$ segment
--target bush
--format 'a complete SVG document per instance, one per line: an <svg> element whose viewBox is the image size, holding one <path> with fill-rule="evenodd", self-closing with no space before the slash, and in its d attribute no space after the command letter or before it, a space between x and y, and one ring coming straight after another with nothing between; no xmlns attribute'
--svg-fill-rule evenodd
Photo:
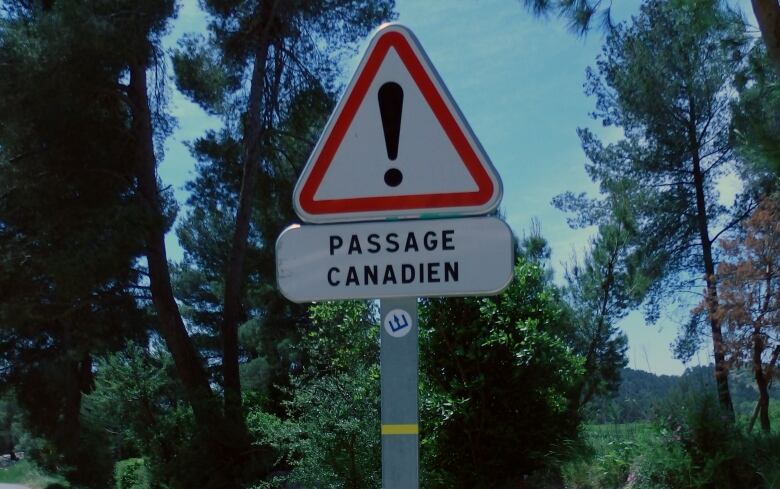
<svg viewBox="0 0 780 489"><path fill-rule="evenodd" d="M270 449L269 461L274 459L275 471L255 488L305 488L332 489L347 488L378 489L381 485L379 406L379 369L378 326L375 320L376 310L370 303L363 301L322 302L309 309L311 324L296 348L302 363L290 379L289 399L284 402L284 416L272 413L261 403L244 402L247 409L247 426L254 441L253 446Z"/></svg>
<svg viewBox="0 0 780 489"><path fill-rule="evenodd" d="M116 489L150 489L151 485L151 477L144 458L132 458L117 462L115 466L115 485Z"/></svg>
<svg viewBox="0 0 780 489"><path fill-rule="evenodd" d="M635 489L659 489L663 488L688 489L748 489L764 487L757 464L757 449L753 439L742 434L721 410L715 397L696 390L678 392L669 397L658 427L659 435L642 450L642 454L634 463L630 477Z"/></svg>
<svg viewBox="0 0 780 489"><path fill-rule="evenodd" d="M251 410L247 418L247 425L258 445L274 447L286 460L287 469L278 473L269 487L314 487L322 489L335 489L347 487L366 489L378 489L381 485L378 369L374 368L359 369L352 374L342 374L313 379L293 379L295 390L293 399L287 403L289 419L284 421L259 409Z"/></svg>
<svg viewBox="0 0 780 489"><path fill-rule="evenodd" d="M577 438L579 419L576 407L577 390L584 378L584 360L567 345L566 339L572 327L557 289L548 281L544 267L520 257L514 270L514 280L501 295L481 298L424 299L420 309L421 426L422 462L421 478L426 488L476 488L519 487L532 474L553 468L551 462L568 443Z"/></svg>
<svg viewBox="0 0 780 489"><path fill-rule="evenodd" d="M130 344L122 351L99 359L94 390L83 399L82 414L85 432L114 434L106 444L111 450L92 449L92 453L100 455L104 452L117 455L108 468L106 479L110 480L112 472L116 481L117 468L125 465L118 460L145 457L149 483L153 485L181 489L213 485L229 487L233 482L216 481L226 473L220 464L229 463L227 452L215 450L208 442L210 434L196 423L191 407L183 400L182 388L176 377L172 360L160 347L148 350L138 345ZM95 487L106 487L110 482L101 485L91 484Z"/></svg>
<svg viewBox="0 0 780 489"><path fill-rule="evenodd" d="M584 427L582 435L587 446L580 449L571 457L560 464L564 485L568 489L622 488L631 479L632 465L648 444L648 439L655 435L652 427L639 423L596 425L588 425Z"/></svg>
<svg viewBox="0 0 780 489"><path fill-rule="evenodd" d="M585 437L593 448L593 454L575 458L562 464L565 488L570 489L773 489L780 487L780 435L747 435L724 417L714 396L702 394L700 389L679 390L667 399L654 425L593 425L585 428Z"/></svg>

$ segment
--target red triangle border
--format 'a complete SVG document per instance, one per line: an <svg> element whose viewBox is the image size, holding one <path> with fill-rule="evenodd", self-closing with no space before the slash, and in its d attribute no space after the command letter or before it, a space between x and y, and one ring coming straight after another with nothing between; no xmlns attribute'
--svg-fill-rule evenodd
<svg viewBox="0 0 780 489"><path fill-rule="evenodd" d="M381 34L363 67L316 160L300 193L299 203L302 210L313 215L370 212L421 209L435 209L458 208L484 205L490 201L494 192L494 184L485 167L411 46L402 33L390 30ZM477 191L465 192L348 198L344 199L314 200L315 195L368 90L391 47L395 49L477 185Z"/></svg>

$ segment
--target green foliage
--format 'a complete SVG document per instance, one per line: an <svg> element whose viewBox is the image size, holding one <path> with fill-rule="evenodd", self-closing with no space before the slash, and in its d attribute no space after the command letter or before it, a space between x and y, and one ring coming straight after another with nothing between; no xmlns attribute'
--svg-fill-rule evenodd
<svg viewBox="0 0 780 489"><path fill-rule="evenodd" d="M515 484L532 471L545 467L548 455L561 447L566 440L576 438L578 419L574 393L583 373L582 360L566 344L564 337L570 326L566 321L565 309L555 288L546 281L544 271L539 264L520 258L515 269L514 281L501 295L489 298L433 299L424 300L421 309L422 431L422 453L427 487L453 487L486 488Z"/></svg>
<svg viewBox="0 0 780 489"><path fill-rule="evenodd" d="M0 482L5 483L19 483L24 481L29 473L34 469L30 462L26 461L21 461L7 467L0 468Z"/></svg>
<svg viewBox="0 0 780 489"><path fill-rule="evenodd" d="M594 23L598 23L604 30L609 31L614 28L611 9L613 3L600 0L582 0L578 1L564 0L523 0L524 6L538 16L545 16L554 14L566 20L570 30L579 35L584 35L592 28Z"/></svg>
<svg viewBox="0 0 780 489"><path fill-rule="evenodd" d="M584 358L586 374L581 387L580 402L585 406L596 395L614 392L620 384L620 371L626 365L627 337L614 325L628 313L629 309L638 305L644 293L642 279L629 255L632 245L636 240L635 227L629 216L617 216L600 223L598 236L592 240L586 255L581 263L576 262L566 270L566 280L565 297L571 308L571 316L576 326L573 330L570 342ZM620 214L620 209L613 208L613 213Z"/></svg>
<svg viewBox="0 0 780 489"><path fill-rule="evenodd" d="M261 168L253 201L249 249L240 285L241 358L248 360L243 376L256 379L252 398L280 414L290 365L300 364L294 345L307 320L303 308L283 300L274 288L273 240L291 219L292 181L308 155L310 140L322 124L336 94L339 58L379 22L391 17L392 1L280 2L268 13L269 2L222 1L202 3L213 16L209 38L182 41L184 56L173 59L184 92L225 120L224 129L192 144L201 164L181 234L186 259L177 272L178 303L169 300L169 316L182 304L188 328L162 328L178 363L175 370L159 345L123 348L129 338L147 345L149 289L155 291L155 306L168 291L164 264L146 276L139 256L164 256L146 231L166 229L173 223L175 207L158 208L153 162L139 156L146 105L150 105L157 157L170 130L160 38L175 10L174 0L33 2L10 0L0 8L0 217L0 342L2 386L13 385L33 432L30 454L77 475L80 481L104 488L115 460L145 455L155 480L170 487L229 487L240 477L251 481L264 450L238 450L217 409L195 422L187 401L200 405L189 378L198 376L200 358L186 353L191 338L214 375L200 384L204 396L219 391L224 279L244 168ZM247 104L247 90L261 37L270 54L253 104ZM132 90L145 70L149 79L149 94ZM248 158L240 148L246 135L260 156ZM102 479L80 474L82 466L102 468ZM139 166L148 169L149 178L139 178ZM267 22L262 29L256 25L259 17ZM247 123L257 117L262 128Z"/></svg>
<svg viewBox="0 0 780 489"><path fill-rule="evenodd" d="M618 25L609 33L595 69L587 70L586 94L596 97L595 120L622 129L623 139L604 145L591 131L582 128L579 132L588 161L586 170L606 199L593 199L569 193L559 197L557 205L576 214L573 225L584 226L611 222L610 216L629 223L634 235L641 238L629 243L622 254L638 286L630 295L634 301L644 301L647 322L656 322L662 306L672 301L691 308L681 291L697 293L705 288L708 313L693 314L675 351L684 359L697 349L696 339L708 335L712 340L720 401L726 410L733 410L728 387L728 369L722 347L722 329L716 315L718 307L718 282L713 280L719 237L735 228L755 207L755 196L748 188L729 208L719 203L717 184L726 175L736 175L742 166L729 135L736 68L743 63L748 38L740 16L719 1L679 2L647 0L631 22ZM613 203L620 202L618 214Z"/></svg>
<svg viewBox="0 0 780 489"><path fill-rule="evenodd" d="M596 97L596 109L593 116L605 125L621 127L626 138L605 146L588 130L580 130L583 148L589 160L586 170L607 198L600 201L569 193L557 198L556 205L577 215L569 222L577 226L601 224L612 214L628 222L642 241L633 243L626 252L636 274L647 282L636 291L649 298L648 319L658 318L657 304L671 288L692 287L690 275L701 276L706 252L702 243L702 228L708 229L709 237L717 236L718 227L730 214L741 215L750 202L743 198L739 207L730 211L717 203L715 184L719 177L738 168L728 137L735 56L739 62L744 35L731 12L715 8L711 1L677 5L650 0L631 24L618 26L608 37L595 69L588 69L587 93Z"/></svg>
<svg viewBox="0 0 780 489"><path fill-rule="evenodd" d="M112 434L111 438L105 441L102 450L107 451L115 462L130 457L143 457L151 478L156 484L163 484L172 489L206 485L225 475L217 470L216 464L221 463L219 457L203 457L209 450L209 427L196 425L191 409L185 400L182 387L175 379L172 359L157 346L149 351L131 343L124 351L99 359L94 391L85 398L83 412L86 427L93 431Z"/></svg>
<svg viewBox="0 0 780 489"><path fill-rule="evenodd" d="M161 448L165 446L172 450L174 423L177 419L165 419L175 411L183 408L179 399L181 395L178 385L172 379L172 362L169 356L163 353L156 355L151 354L137 344L131 343L123 351L98 359L94 390L84 399L83 415L88 424L96 429L114 434L113 450L118 454L159 454Z"/></svg>
<svg viewBox="0 0 780 489"><path fill-rule="evenodd" d="M756 469L753 450L749 448L750 440L742 435L729 420L728 414L723 412L714 397L694 391L680 394L671 398L659 428L658 435L635 463L633 470L637 487L642 488L678 487L682 489L707 488L752 488L763 487Z"/></svg>
<svg viewBox="0 0 780 489"><path fill-rule="evenodd" d="M378 365L379 354L377 315L376 307L372 304L361 301L341 301L337 302L325 302L308 308L311 325L302 337L298 347L307 369L318 374L353 372L356 367Z"/></svg>
<svg viewBox="0 0 780 489"><path fill-rule="evenodd" d="M179 41L179 50L173 58L173 67L177 77L177 84L180 91L195 101L205 110L213 114L217 114L224 111L223 102L226 98L226 92L231 89L235 89L236 80L230 79L231 74L216 56L214 52L202 37L187 35Z"/></svg>
<svg viewBox="0 0 780 489"><path fill-rule="evenodd" d="M207 111L222 117L224 128L209 132L189 145L193 155L198 161L196 178L187 184L189 209L176 232L185 251L184 262L176 269L175 284L188 321L199 328L198 345L205 357L218 357L221 341L226 269L238 260L243 262L240 297L241 308L240 345L253 364L244 370L245 379L250 370L263 378L249 378L255 387L266 391L262 396L267 408L280 411L290 363L299 363L293 348L304 325L305 308L285 301L275 288L274 243L281 230L296 218L292 208L292 187L334 102L337 89L338 65L344 54L352 52L355 43L381 22L392 18L394 4L391 0L312 2L289 1L272 3L241 0L210 0L201 3L209 15L208 35L190 35L181 40L172 58L178 88ZM252 194L243 207L251 212L245 257L235 255L234 240L241 189ZM259 168L259 175L252 181L244 181L246 166Z"/></svg>
<svg viewBox="0 0 780 489"><path fill-rule="evenodd" d="M588 422L599 424L623 424L643 421L648 422L657 418L671 396L679 396L681 392L711 392L715 390L715 382L711 365L686 368L682 376L658 375L643 371L627 368L620 371L621 383L617 392L597 397L585 410L585 417ZM758 396L753 373L750 368L741 369L733 368L730 372L730 388L738 420L746 422L754 410ZM780 392L775 388L769 391L771 399L780 399Z"/></svg>
<svg viewBox="0 0 780 489"><path fill-rule="evenodd" d="M311 322L296 349L301 363L291 380L290 399L285 402L284 419L264 411L261 406L252 407L247 418L247 424L257 444L273 447L279 455L278 467L287 467L270 484L300 484L304 487L343 488L380 488L380 469L378 337L374 305L359 301L323 302L309 308Z"/></svg>
<svg viewBox="0 0 780 489"><path fill-rule="evenodd" d="M117 462L115 466L115 489L151 489L151 481L150 474L145 461L143 458L132 458Z"/></svg>
<svg viewBox="0 0 780 489"><path fill-rule="evenodd" d="M693 385L672 392L660 408L656 419L652 424L590 425L585 428L586 437L593 449L593 454L566 463L563 470L566 487L570 489L630 487L637 489L724 489L775 488L780 480L780 435L745 435L738 427L728 421L728 415L721 410L716 399L700 385Z"/></svg>
<svg viewBox="0 0 780 489"><path fill-rule="evenodd" d="M780 120L780 81L771 66L765 50L760 41L756 41L749 54L747 63L737 74L737 88L739 92L739 100L734 104L733 135L739 151L753 166L753 175L746 175L753 185L765 186L776 188L777 180L780 176ZM768 179L767 172L771 175Z"/></svg>
<svg viewBox="0 0 780 489"><path fill-rule="evenodd" d="M655 418L662 402L667 398L680 381L679 377L667 375L657 375L643 371L626 368L620 371L621 382L617 392L599 396L586 408L586 419L590 422L600 424L611 423L618 424L631 423L641 421L649 421ZM707 368L706 376L711 378L711 370Z"/></svg>
<svg viewBox="0 0 780 489"><path fill-rule="evenodd" d="M138 300L140 276L136 261L143 252L143 227L148 216L135 193L135 157L126 94L121 85L129 57L148 57L149 39L158 39L168 16L173 13L173 0L35 2L8 0L0 11L0 266L0 388L13 387L31 438L36 440L28 454L49 470L61 472L82 483L103 484L111 474L89 454L92 441L82 430L79 414L82 393L92 389L92 356L121 349L126 339L145 337L149 322ZM158 135L166 132L165 117L158 117Z"/></svg>
<svg viewBox="0 0 780 489"><path fill-rule="evenodd" d="M334 488L381 488L379 418L378 405L379 399L378 366L366 369L360 369L351 374L339 374L293 384L293 398L287 404L290 420L283 421L272 415L253 410L248 415L247 423L255 438L261 443L273 445L283 453L290 468L289 473L277 477L274 482L299 484L303 487Z"/></svg>

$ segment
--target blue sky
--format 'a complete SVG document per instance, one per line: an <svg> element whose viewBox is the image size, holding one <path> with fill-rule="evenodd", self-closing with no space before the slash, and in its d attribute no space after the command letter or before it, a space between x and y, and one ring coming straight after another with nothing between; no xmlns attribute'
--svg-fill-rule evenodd
<svg viewBox="0 0 780 489"><path fill-rule="evenodd" d="M562 276L563 263L569 261L573 250L581 254L594 229L572 230L566 225L565 215L550 205L552 197L568 190L595 194L596 188L584 171L585 158L576 133L577 127L588 127L608 141L617 139L621 134L616 128L604 128L588 116L595 103L582 93L586 67L593 65L603 38L598 31L582 39L570 33L560 19L541 20L532 17L517 0L397 0L398 21L413 30L500 174L504 185L503 209L510 225L518 235L528 232L532 218L540 220L542 234L549 242L553 251L552 262L558 281ZM680 374L685 366L672 358L669 347L677 332L677 318L684 319L686 310L669 310L656 326L645 325L641 313L634 313L619 324L629 336L629 366L662 374ZM194 161L182 143L202 135L206 129L219 127L219 121L209 117L174 90L172 108L180 126L166 144L166 153L159 170L162 180L176 189L176 197L182 205L187 197L182 184L193 175ZM177 21L164 43L170 48L184 32L204 32L205 21L194 0L183 0ZM625 19L638 8L639 1L621 2L615 18ZM173 259L181 258L181 251L172 232L168 237L169 253ZM721 186L726 202L733 197L734 181L727 181ZM357 57L344 64L345 82L359 61ZM702 352L693 364L710 362L707 354Z"/></svg>

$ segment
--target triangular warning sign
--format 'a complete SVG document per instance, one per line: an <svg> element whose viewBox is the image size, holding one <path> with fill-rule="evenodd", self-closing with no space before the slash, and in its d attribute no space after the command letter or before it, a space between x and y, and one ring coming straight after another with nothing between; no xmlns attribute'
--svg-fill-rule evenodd
<svg viewBox="0 0 780 489"><path fill-rule="evenodd" d="M294 201L296 211L303 220L318 223L362 220L484 214L496 209L501 197L501 182L495 170L412 33L401 25L391 24L381 27L370 44L356 73L330 119L295 188Z"/></svg>

